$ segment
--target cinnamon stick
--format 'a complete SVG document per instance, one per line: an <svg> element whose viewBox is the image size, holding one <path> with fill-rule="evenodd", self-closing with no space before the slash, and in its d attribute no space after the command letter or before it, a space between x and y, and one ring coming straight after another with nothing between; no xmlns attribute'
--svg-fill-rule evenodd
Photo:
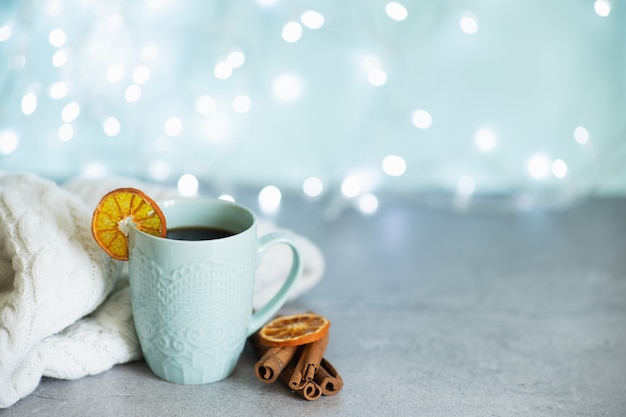
<svg viewBox="0 0 626 417"><path fill-rule="evenodd" d="M273 383L279 376L283 370L289 363L292 359L296 351L297 347L272 347L265 351L259 361L255 365L254 370L258 379L266 383Z"/></svg>
<svg viewBox="0 0 626 417"><path fill-rule="evenodd" d="M321 388L316 382L312 381L308 381L300 388L292 391L294 391L305 399L311 401L318 399L323 393ZM289 383L294 373L294 369L295 369L293 365L288 365L290 366L285 367L279 378L281 381L289 386Z"/></svg>
<svg viewBox="0 0 626 417"><path fill-rule="evenodd" d="M320 386L313 381L308 381L301 390L295 391L297 393L307 400L312 401L318 399L322 394L322 390Z"/></svg>
<svg viewBox="0 0 626 417"><path fill-rule="evenodd" d="M318 370L328 344L329 334L327 333L323 338L315 342L305 345L301 355L295 367L288 384L292 390L301 390L309 382L313 381L315 375Z"/></svg>
<svg viewBox="0 0 626 417"><path fill-rule="evenodd" d="M314 380L322 390L323 395L328 396L336 395L343 387L343 380L331 363L324 358L323 358L320 364L320 367L315 375Z"/></svg>

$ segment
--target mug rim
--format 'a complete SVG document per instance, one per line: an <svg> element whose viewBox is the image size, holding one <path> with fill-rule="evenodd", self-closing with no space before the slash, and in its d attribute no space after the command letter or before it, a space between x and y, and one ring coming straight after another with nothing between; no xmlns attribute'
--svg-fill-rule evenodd
<svg viewBox="0 0 626 417"><path fill-rule="evenodd" d="M195 244L220 241L235 238L253 229L257 222L257 216L251 209L246 206L236 202L207 196L201 196L199 197L188 197L170 198L165 200L161 200L156 202L166 218L166 234L169 227L167 220L166 211L173 206L181 204L208 204L234 208L246 213L250 217L247 226L236 231L232 235L215 239L205 240L184 240L168 239L164 237L152 235L137 228L133 222L130 222L131 228L140 234L148 238L159 239L165 239L171 244ZM187 226L199 226L201 225L191 223ZM184 227L188 225L177 225L176 227Z"/></svg>

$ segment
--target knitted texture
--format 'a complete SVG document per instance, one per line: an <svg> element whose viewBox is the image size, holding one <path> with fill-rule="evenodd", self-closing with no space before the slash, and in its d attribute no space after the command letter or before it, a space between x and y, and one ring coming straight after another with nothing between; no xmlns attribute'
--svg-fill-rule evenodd
<svg viewBox="0 0 626 417"><path fill-rule="evenodd" d="M117 272L117 264L104 254L92 238L90 228L90 214L82 201L49 181L27 174L0 175L0 390L0 406L5 407L13 403L36 387L45 366L39 344L45 338L62 330L98 307L112 290Z"/></svg>
<svg viewBox="0 0 626 417"><path fill-rule="evenodd" d="M126 262L114 261L99 248L92 237L90 227L93 210L102 196L111 190L122 186L140 188L157 201L179 196L175 188L161 187L127 178L76 179L61 186L31 174L8 174L0 172L0 408L8 407L35 390L42 376L65 379L75 379L105 371L116 365L141 358L141 351L135 332L130 301ZM253 307L259 308L269 300L284 281L291 261L289 250L280 245L268 252L257 272ZM306 238L293 234L302 252L303 274L289 295L290 301L315 285L320 280L324 270L324 260L318 248ZM259 220L259 235L279 229L270 222Z"/></svg>

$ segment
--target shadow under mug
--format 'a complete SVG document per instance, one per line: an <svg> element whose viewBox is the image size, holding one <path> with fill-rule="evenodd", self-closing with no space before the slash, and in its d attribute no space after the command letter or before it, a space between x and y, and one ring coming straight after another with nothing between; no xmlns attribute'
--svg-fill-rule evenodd
<svg viewBox="0 0 626 417"><path fill-rule="evenodd" d="M257 237L257 221L252 211L238 204L216 199L198 198L172 200L159 203L169 228L197 226L216 227L234 232L231 236L216 239L195 241L170 239L152 236L131 227L129 233L129 276L132 309L137 333L144 357L150 368L157 376L171 382L183 384L201 384L219 381L229 376L234 369L242 352L247 338L273 317L286 300L302 269L300 253L293 238L284 232L276 232ZM264 307L253 313L253 303L255 272L267 250L275 244L287 244L292 250L291 268L285 282L275 295Z"/></svg>

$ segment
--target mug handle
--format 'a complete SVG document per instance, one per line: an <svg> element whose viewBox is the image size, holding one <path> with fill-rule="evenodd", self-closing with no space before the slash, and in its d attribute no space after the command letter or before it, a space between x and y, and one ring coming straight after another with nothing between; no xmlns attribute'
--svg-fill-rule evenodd
<svg viewBox="0 0 626 417"><path fill-rule="evenodd" d="M277 244L285 244L290 247L293 255L292 263L290 271L286 280L278 291L270 301L264 306L253 314L247 330L247 337L259 330L264 324L268 322L283 305L286 301L290 290L296 282L302 270L302 265L300 253L297 245L294 239L286 233L280 232L273 232L260 237L258 241L258 265L268 250L273 246Z"/></svg>

